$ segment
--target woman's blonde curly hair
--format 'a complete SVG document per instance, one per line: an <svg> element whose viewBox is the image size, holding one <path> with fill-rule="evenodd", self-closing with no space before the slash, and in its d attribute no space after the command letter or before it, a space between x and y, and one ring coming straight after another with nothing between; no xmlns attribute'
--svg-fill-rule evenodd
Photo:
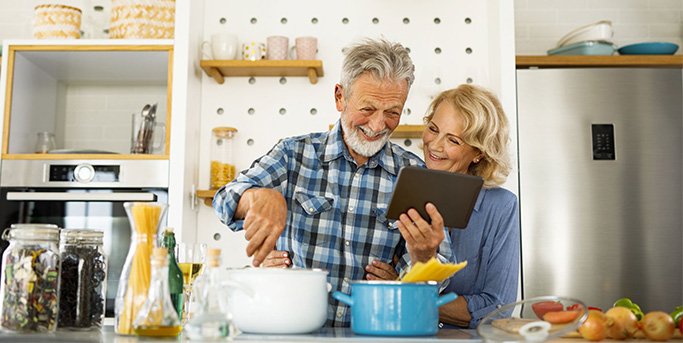
<svg viewBox="0 0 683 343"><path fill-rule="evenodd" d="M496 95L492 92L476 85L463 84L454 89L441 92L430 105L424 118L425 125L430 122L438 105L445 101L451 104L463 118L463 131L460 135L464 142L479 150L483 156L479 163L471 163L468 169L470 174L481 176L484 180L484 188L491 188L503 185L511 169L511 163L508 151L509 135L509 122Z"/></svg>

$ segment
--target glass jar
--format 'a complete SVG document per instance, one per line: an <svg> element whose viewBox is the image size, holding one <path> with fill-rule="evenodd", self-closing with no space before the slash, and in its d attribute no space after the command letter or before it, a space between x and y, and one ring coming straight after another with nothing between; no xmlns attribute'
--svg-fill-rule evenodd
<svg viewBox="0 0 683 343"><path fill-rule="evenodd" d="M2 238L10 242L2 256L2 269L0 279L0 293L2 300L2 314L0 320L0 326L3 331L27 333L53 332L57 328L60 275L60 259L58 247L59 237L59 226L51 224L15 224L3 232Z"/></svg>
<svg viewBox="0 0 683 343"><path fill-rule="evenodd" d="M35 148L35 153L47 153L52 150L56 149L56 144L54 134L50 132L38 132L38 135Z"/></svg>
<svg viewBox="0 0 683 343"><path fill-rule="evenodd" d="M115 303L115 333L123 335L133 335L133 322L144 304L147 297L151 279L151 262L150 257L156 241L157 233L166 213L168 205L156 202L125 202L124 207L131 226L131 244L120 276Z"/></svg>
<svg viewBox="0 0 683 343"><path fill-rule="evenodd" d="M62 229L60 242L61 264L59 313L58 322L59 328L85 329L98 329L102 327L105 311L107 261L103 249L103 231L87 229Z"/></svg>
<svg viewBox="0 0 683 343"><path fill-rule="evenodd" d="M217 127L212 130L211 155L210 182L210 189L217 189L230 182L235 178L235 167L232 161L233 155L233 141L232 139L238 130L231 127Z"/></svg>

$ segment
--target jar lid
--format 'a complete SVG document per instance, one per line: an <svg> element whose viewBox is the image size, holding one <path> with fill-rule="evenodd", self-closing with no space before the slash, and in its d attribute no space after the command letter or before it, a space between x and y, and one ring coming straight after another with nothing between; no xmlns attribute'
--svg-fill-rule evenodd
<svg viewBox="0 0 683 343"><path fill-rule="evenodd" d="M105 232L99 230L93 229L75 229L69 228L67 229L62 229L60 233L61 239L66 242L90 242L97 243L101 242Z"/></svg>
<svg viewBox="0 0 683 343"><path fill-rule="evenodd" d="M234 128L230 127L217 127L211 130L216 137L223 138L232 138L234 135L238 130Z"/></svg>
<svg viewBox="0 0 683 343"><path fill-rule="evenodd" d="M52 224L12 224L10 228L5 229L1 237L6 240L25 240L48 241L59 241L59 226Z"/></svg>

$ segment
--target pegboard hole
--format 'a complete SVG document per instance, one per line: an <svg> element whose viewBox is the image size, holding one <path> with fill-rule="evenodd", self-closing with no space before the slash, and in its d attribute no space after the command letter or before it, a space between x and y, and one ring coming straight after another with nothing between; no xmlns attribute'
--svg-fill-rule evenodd
<svg viewBox="0 0 683 343"><path fill-rule="evenodd" d="M435 19L434 17L434 22L435 24L439 24L441 23L441 19L437 17Z"/></svg>
<svg viewBox="0 0 683 343"><path fill-rule="evenodd" d="M343 24L347 24L349 23L349 19L347 18L343 18L342 21Z"/></svg>
<svg viewBox="0 0 683 343"><path fill-rule="evenodd" d="M221 238L221 237L220 233L215 233L213 236L213 238L215 241L219 241Z"/></svg>
<svg viewBox="0 0 683 343"><path fill-rule="evenodd" d="M412 143L411 139L405 139L404 144L407 148L408 147L412 145Z"/></svg>
<svg viewBox="0 0 683 343"><path fill-rule="evenodd" d="M315 17L311 19L311 23L313 24L317 24L318 22L318 18Z"/></svg>
<svg viewBox="0 0 683 343"><path fill-rule="evenodd" d="M96 11L103 11L104 9L104 7L99 5L97 5L92 8Z"/></svg>
<svg viewBox="0 0 683 343"><path fill-rule="evenodd" d="M285 115L287 111L286 110L285 108L280 108L279 112L281 115Z"/></svg>
<svg viewBox="0 0 683 343"><path fill-rule="evenodd" d="M466 24L470 24L472 22L471 18L467 17L467 19L466 17L464 21Z"/></svg>
<svg viewBox="0 0 683 343"><path fill-rule="evenodd" d="M282 23L280 24L287 24L288 21L287 18L283 18L285 17L281 18L280 22Z"/></svg>
<svg viewBox="0 0 683 343"><path fill-rule="evenodd" d="M315 108L311 108L310 113L312 115L316 115L317 113L317 109Z"/></svg>
<svg viewBox="0 0 683 343"><path fill-rule="evenodd" d="M468 78L467 77L466 82L469 84L473 83L473 79L472 78Z"/></svg>
<svg viewBox="0 0 683 343"><path fill-rule="evenodd" d="M256 79L254 77L250 77L248 80L248 83L253 85L254 84L256 83Z"/></svg>
<svg viewBox="0 0 683 343"><path fill-rule="evenodd" d="M250 19L250 23L252 24L256 24L258 22L257 18L253 17Z"/></svg>
<svg viewBox="0 0 683 343"><path fill-rule="evenodd" d="M472 49L468 47L468 49L467 47L465 51L467 54L471 54L472 53Z"/></svg>
<svg viewBox="0 0 683 343"><path fill-rule="evenodd" d="M379 23L379 19L375 17L375 18L372 19L372 23L374 24L378 24Z"/></svg>
<svg viewBox="0 0 683 343"><path fill-rule="evenodd" d="M249 146L253 146L254 142L255 143L253 139L248 139L247 141L247 145Z"/></svg>
<svg viewBox="0 0 683 343"><path fill-rule="evenodd" d="M410 19L406 17L407 18L403 18L403 22L404 24L408 24L410 23Z"/></svg>
<svg viewBox="0 0 683 343"><path fill-rule="evenodd" d="M255 114L255 109L253 108L249 108L247 112L248 112L249 115L251 115Z"/></svg>
<svg viewBox="0 0 683 343"><path fill-rule="evenodd" d="M434 82L438 85L441 84L441 79L439 78L435 78Z"/></svg>
<svg viewBox="0 0 683 343"><path fill-rule="evenodd" d="M224 109L222 108L218 108L216 112L219 116L220 115L224 114Z"/></svg>
<svg viewBox="0 0 683 343"><path fill-rule="evenodd" d="M347 48L342 48L341 50L342 54L346 54L347 52Z"/></svg>
<svg viewBox="0 0 683 343"><path fill-rule="evenodd" d="M404 114L409 115L412 113L411 109L409 108L407 108L403 110Z"/></svg>
<svg viewBox="0 0 683 343"><path fill-rule="evenodd" d="M282 77L279 79L279 83L283 85L287 83L287 81L286 77Z"/></svg>
<svg viewBox="0 0 683 343"><path fill-rule="evenodd" d="M225 24L227 22L226 18L220 18L219 23L221 24Z"/></svg>
<svg viewBox="0 0 683 343"><path fill-rule="evenodd" d="M440 54L442 52L441 48L438 47L434 49L434 51L436 54Z"/></svg>
<svg viewBox="0 0 683 343"><path fill-rule="evenodd" d="M411 51L412 50L408 47L405 47L406 50L409 54Z"/></svg>

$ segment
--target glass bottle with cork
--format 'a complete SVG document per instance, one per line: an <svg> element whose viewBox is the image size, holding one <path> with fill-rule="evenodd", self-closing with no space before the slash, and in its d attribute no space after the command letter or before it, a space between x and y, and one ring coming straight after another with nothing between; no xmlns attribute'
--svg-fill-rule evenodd
<svg viewBox="0 0 683 343"><path fill-rule="evenodd" d="M198 293L200 301L198 309L186 327L186 332L189 338L193 340L216 340L233 337L236 333L226 301L227 297L221 284L224 278L220 264L220 249L208 249L207 254L207 269L202 280L197 282L195 292Z"/></svg>
<svg viewBox="0 0 683 343"><path fill-rule="evenodd" d="M232 161L233 138L237 132L237 129L230 127L217 127L212 130L211 157L210 180L210 189L217 189L230 182L235 178L235 167Z"/></svg>
<svg viewBox="0 0 683 343"><path fill-rule="evenodd" d="M146 301L145 302L133 323L133 331L136 335L144 337L174 337L178 336L182 329L182 325L170 297L168 278L168 260L169 258L167 248L153 248L151 263L151 280Z"/></svg>
<svg viewBox="0 0 683 343"><path fill-rule="evenodd" d="M165 227L160 245L160 246L167 249L169 257L168 268L168 278L170 297L179 318L182 317L183 305L183 274L176 260L175 253L176 243L174 231L174 228L170 227Z"/></svg>

